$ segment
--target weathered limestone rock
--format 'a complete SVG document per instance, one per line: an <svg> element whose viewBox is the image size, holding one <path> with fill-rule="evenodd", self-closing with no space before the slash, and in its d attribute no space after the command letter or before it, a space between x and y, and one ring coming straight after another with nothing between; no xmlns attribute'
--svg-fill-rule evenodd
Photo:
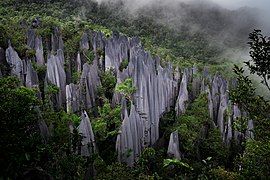
<svg viewBox="0 0 270 180"><path fill-rule="evenodd" d="M46 143L51 135L50 136L50 132L49 129L47 125L43 119L42 119L38 121L38 124L40 132L44 142Z"/></svg>
<svg viewBox="0 0 270 180"><path fill-rule="evenodd" d="M64 44L61 33L60 32L59 28L56 27L54 30L54 32L51 37L51 48L52 52L55 52L60 49L60 50L64 51Z"/></svg>
<svg viewBox="0 0 270 180"><path fill-rule="evenodd" d="M52 84L57 86L60 90L60 91L57 96L56 103L57 107L61 107L64 103L65 105L66 98L65 100L66 94L66 75L64 69L64 59L62 50L58 50L57 53L57 55L51 55L47 62L47 72L46 76L47 84Z"/></svg>
<svg viewBox="0 0 270 180"><path fill-rule="evenodd" d="M35 30L33 29L29 29L27 32L27 46L28 46L32 49L36 48L35 47L35 39L36 35L35 34Z"/></svg>
<svg viewBox="0 0 270 180"><path fill-rule="evenodd" d="M9 65L11 69L11 75L15 75L16 76L23 82L23 65L22 61L19 57L17 52L13 49L11 45L10 44L6 51L6 58L7 62Z"/></svg>
<svg viewBox="0 0 270 180"><path fill-rule="evenodd" d="M213 109L213 102L209 86L205 86L205 91L203 92L207 93L208 104L209 116L213 122L214 125Z"/></svg>
<svg viewBox="0 0 270 180"><path fill-rule="evenodd" d="M181 114L185 113L187 107L188 97L189 97L188 95L187 84L188 82L186 70L185 70L183 74L182 80L180 86L179 92L176 104L175 110L177 114L177 115L181 115Z"/></svg>
<svg viewBox="0 0 270 180"><path fill-rule="evenodd" d="M198 71L197 67L193 66L192 71L192 90L191 95L192 99L196 99L196 98L200 93L202 82L201 84L202 80L201 77Z"/></svg>
<svg viewBox="0 0 270 180"><path fill-rule="evenodd" d="M93 32L92 41L93 49L96 54L98 50L104 50L105 46L105 40L104 35L100 32Z"/></svg>
<svg viewBox="0 0 270 180"><path fill-rule="evenodd" d="M128 38L124 36L116 35L115 34L112 38L106 41L105 50L105 69L116 69L118 70L122 61L124 60L128 60L128 53L129 45Z"/></svg>
<svg viewBox="0 0 270 180"><path fill-rule="evenodd" d="M81 116L81 120L80 124L78 128L79 133L81 133L83 137L82 141L81 152L78 152L83 156L89 156L95 152L96 150L96 145L94 135L90 121L90 120L86 112L87 111L84 111Z"/></svg>
<svg viewBox="0 0 270 180"><path fill-rule="evenodd" d="M91 47L89 45L89 41L88 34L86 32L84 32L82 38L80 42L80 49L83 50L87 50Z"/></svg>
<svg viewBox="0 0 270 180"><path fill-rule="evenodd" d="M219 77L216 75L215 75L212 82L212 90L211 92L213 104L213 109L214 121L217 122L219 108L220 102L219 85Z"/></svg>
<svg viewBox="0 0 270 180"><path fill-rule="evenodd" d="M172 133L171 132L169 144L167 152L168 155L173 157L179 160L181 159L181 157L179 147L179 142L178 133L177 131Z"/></svg>
<svg viewBox="0 0 270 180"><path fill-rule="evenodd" d="M77 71L79 74L82 70L82 63L80 53L78 53L77 56L76 61L77 67Z"/></svg>
<svg viewBox="0 0 270 180"><path fill-rule="evenodd" d="M117 145L118 152L123 152L119 154L119 161L126 162L130 165L132 165L137 155L141 153L142 149L150 145L152 145L159 139L159 119L163 113L170 110L175 104L175 100L178 93L178 81L174 75L172 66L169 63L166 67L162 68L159 63L159 58L153 59L149 53L145 52L137 38L128 39L128 44L126 39L120 40L120 36L115 36L116 40L111 40L110 49L119 48L124 47L120 44L126 44L124 45L127 49L123 48L124 56L128 53L129 57L129 63L127 68L122 71L124 72L118 71L120 59L119 57L123 57L123 53L114 54L115 52L108 52L111 57L115 56L117 60L113 59L107 59L109 63L107 67L113 67L117 73L117 83L121 83L127 78L132 78L136 91L132 97L137 116L141 119L142 128L138 128L143 131L140 141L138 141L138 136L135 135L132 140L132 144L136 144L132 149L136 149L134 154L130 157L124 158L126 152L131 145L127 142L134 133L130 134L129 128L130 126L129 121L132 116L133 109L129 117L124 109L122 112L126 114L122 126L123 132L118 136ZM112 101L118 105L121 101L122 97L115 93ZM136 129L137 134L141 134ZM107 46L109 48L108 43Z"/></svg>
<svg viewBox="0 0 270 180"><path fill-rule="evenodd" d="M249 138L254 139L254 135L253 131L254 127L253 120L249 120L248 122L248 126L246 134L246 137Z"/></svg>
<svg viewBox="0 0 270 180"><path fill-rule="evenodd" d="M134 105L131 105L130 115L129 118L127 112L125 112L125 117L122 123L122 125L119 133L117 137L116 145L116 149L118 153L118 159L120 162L124 162L128 164L126 165L133 166L134 163L138 158L141 153L142 149L144 128L142 120L136 110Z"/></svg>
<svg viewBox="0 0 270 180"><path fill-rule="evenodd" d="M66 99L67 113L71 113L79 111L80 107L79 97L80 99L79 92L79 86L72 83L72 84L67 85L66 88Z"/></svg>
<svg viewBox="0 0 270 180"><path fill-rule="evenodd" d="M122 72L118 71L117 76L117 81L116 86L123 82L125 82L123 81L129 77L128 75L128 71L126 70L125 70ZM118 104L120 104L120 103L122 99L122 95L120 93L116 92L114 92L112 100L112 105L115 106Z"/></svg>
<svg viewBox="0 0 270 180"><path fill-rule="evenodd" d="M27 61L26 65L27 64L26 76L25 83L26 87L37 87L39 86L38 75L36 71L34 70L30 61Z"/></svg>
<svg viewBox="0 0 270 180"><path fill-rule="evenodd" d="M44 54L43 50L42 37L40 36L36 36L35 41L35 48L36 54L35 52L36 60L36 61L38 65L44 65Z"/></svg>
<svg viewBox="0 0 270 180"><path fill-rule="evenodd" d="M217 124L219 128L221 135L224 136L224 121L226 116L225 113L227 113L228 109L227 111L228 105L228 95L226 94L222 94L221 97L219 109L218 115Z"/></svg>
<svg viewBox="0 0 270 180"><path fill-rule="evenodd" d="M80 92L81 100L83 107L84 108L89 109L95 106L96 104L95 100L96 98L97 89L100 84L100 79L98 75L98 71L97 60L94 60L92 65L90 65L86 63L83 65L83 69L80 81Z"/></svg>

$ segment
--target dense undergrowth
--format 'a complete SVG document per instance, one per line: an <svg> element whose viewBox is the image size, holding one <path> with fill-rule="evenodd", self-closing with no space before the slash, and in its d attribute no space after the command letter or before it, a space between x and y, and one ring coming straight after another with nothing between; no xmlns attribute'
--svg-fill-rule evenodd
<svg viewBox="0 0 270 180"><path fill-rule="evenodd" d="M79 126L80 114L68 114L62 110L54 111L50 105L48 99L59 91L58 87L50 86L42 94L42 101L37 98L35 89L22 88L17 79L10 77L0 78L1 146L0 150L1 158L0 178L22 178L26 172L42 175L44 177L58 179L81 179L86 176L98 179L221 179L266 178L269 174L269 132L264 129L268 124L269 117L256 113L252 116L258 124L257 140L244 141L240 144L233 142L229 146L224 144L218 130L211 122L208 111L206 94L202 94L189 104L187 112L180 117L176 116L174 110L164 114L160 122L160 140L152 147L146 148L133 168L117 162L117 154L115 150L116 137L121 124L121 107L110 107L116 80L115 75L111 70L100 74L101 85L98 89L98 107L87 111L90 116L98 147L98 153L86 158L77 154L79 145L82 138L76 129L70 130L69 125ZM176 66L184 67L196 65L200 67L208 65L212 74L218 71L230 78L231 74L230 63L219 64L214 60L222 57L223 50L210 44L203 34L199 33L191 34L185 29L180 33L175 34L171 29L154 22L152 18L143 16L133 19L118 18L126 13L121 11L121 6L108 7L104 4L100 6L96 3L91 1L55 1L51 0L45 1L32 0L26 1L5 0L0 2L0 47L7 48L9 39L21 58L28 58L33 56L33 50L27 46L26 32L29 27L33 26L33 20L38 18L41 23L39 27L33 27L37 33L43 37L45 44L50 37L55 27L59 28L63 36L66 62L73 60L79 49L79 41L84 31L101 31L109 38L114 30L132 36L139 36L145 48L153 54L161 57L163 63L171 62ZM255 102L264 108L259 108L260 112L267 111L269 104L263 104L254 92L250 85L243 80L242 87L232 92L232 99L238 103L246 105ZM178 131L180 138L181 161L167 157L167 149L170 132ZM45 139L39 135L38 124L44 121L53 129L51 139ZM127 99L134 89L127 82L118 88L119 92L123 92ZM38 72L39 79L44 81L46 66L42 67L35 67ZM84 54L91 60L93 55L91 51ZM74 74L72 82L78 81L79 74ZM243 98L248 97L250 101L245 102ZM249 89L251 94L245 94ZM124 61L122 69L126 66ZM42 82L40 88L45 86ZM44 47L45 51L50 48Z"/></svg>

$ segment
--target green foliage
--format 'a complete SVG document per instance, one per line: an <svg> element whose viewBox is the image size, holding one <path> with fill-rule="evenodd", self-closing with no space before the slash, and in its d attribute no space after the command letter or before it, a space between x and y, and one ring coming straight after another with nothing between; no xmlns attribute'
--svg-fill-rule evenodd
<svg viewBox="0 0 270 180"><path fill-rule="evenodd" d="M72 82L76 84L77 83L79 82L81 75L81 73L79 72L74 72L72 75Z"/></svg>
<svg viewBox="0 0 270 180"><path fill-rule="evenodd" d="M244 111L249 112L249 117L254 120L255 128L255 138L259 140L266 140L270 138L269 135L270 131L268 130L269 124L269 114L270 106L268 102L262 97L261 96L257 96L255 92L255 89L252 82L249 78L249 77L244 75L244 72L243 68L238 68L240 67L235 66L234 71L236 73L238 82L236 89L232 90L230 94L230 98L231 98L233 102L237 103L240 107L240 108L246 110Z"/></svg>
<svg viewBox="0 0 270 180"><path fill-rule="evenodd" d="M189 170L193 170L193 168L188 164L177 159L164 159L164 165L162 166L167 167L173 165L173 166L177 166L189 169Z"/></svg>
<svg viewBox="0 0 270 180"><path fill-rule="evenodd" d="M123 59L119 67L119 70L122 71L126 68L127 68L129 62L128 59L124 59L124 61Z"/></svg>
<svg viewBox="0 0 270 180"><path fill-rule="evenodd" d="M85 58L86 58L88 63L91 64L92 64L93 60L94 60L95 56L94 52L90 50L86 50L88 51L83 51L83 54Z"/></svg>
<svg viewBox="0 0 270 180"><path fill-rule="evenodd" d="M270 167L270 142L249 140L246 144L246 149L242 157L241 156L242 173L245 177L249 177L251 179L267 179L270 175L269 169Z"/></svg>
<svg viewBox="0 0 270 180"><path fill-rule="evenodd" d="M25 53L25 56L29 58L35 57L35 55L36 51L33 49L27 49Z"/></svg>
<svg viewBox="0 0 270 180"><path fill-rule="evenodd" d="M136 92L136 88L133 86L133 82L131 78L127 78L125 81L119 84L115 87L115 91L124 95L127 99L131 101L132 99L132 95Z"/></svg>
<svg viewBox="0 0 270 180"><path fill-rule="evenodd" d="M230 92L230 96L233 102L237 103L240 108L244 111L248 113L247 118L243 118L236 120L239 121L235 125L236 127L240 126L240 129L247 124L248 120L252 119L254 123L254 127L253 131L255 139L251 139L244 143L245 150L238 163L242 168L240 172L245 178L256 179L264 179L269 177L269 167L270 169L269 159L270 145L269 147L270 133L269 129L270 123L269 115L270 113L270 106L269 102L264 99L264 97L257 95L253 84L249 77L244 75L244 69L235 66L234 71L237 76L237 87ZM262 35L260 30L256 30L250 34L249 38L250 40L249 44L251 49L250 53L252 60L245 63L251 72L252 74L256 74L262 78L262 82L270 91L267 81L269 78L269 58L267 51L269 51L269 41ZM241 129L245 132L245 127Z"/></svg>
<svg viewBox="0 0 270 180"><path fill-rule="evenodd" d="M105 102L103 106L98 108L98 117L94 118L92 122L92 126L95 136L96 141L99 148L99 155L103 158L105 162L109 162L110 163L115 161L117 155L115 149L115 143L121 124L121 108L118 106L114 108L111 108L111 106L108 100L105 100Z"/></svg>
<svg viewBox="0 0 270 180"><path fill-rule="evenodd" d="M270 92L270 84L269 86L268 81L270 78L270 57L269 53L270 49L270 41L268 37L264 37L261 33L261 30L254 30L253 32L249 34L249 36L250 42L248 43L250 46L251 52L250 50L250 55L252 59L252 60L245 62L249 69L252 74L256 74L262 78L262 83L264 83L267 87Z"/></svg>
<svg viewBox="0 0 270 180"><path fill-rule="evenodd" d="M46 88L46 94L49 96L56 94L60 91L60 88L53 84L49 84Z"/></svg>
<svg viewBox="0 0 270 180"><path fill-rule="evenodd" d="M112 69L106 71L102 73L101 74L101 82L102 86L100 87L99 88L99 96L103 96L104 93L105 98L109 99L110 100L112 99L114 90L115 89L116 83L117 82L116 78Z"/></svg>
<svg viewBox="0 0 270 180"><path fill-rule="evenodd" d="M96 179L102 180L105 179L120 179L131 180L136 179L136 178L133 173L131 169L125 165L120 163L114 163L111 165L107 166L104 170L99 172L97 175Z"/></svg>
<svg viewBox="0 0 270 180"><path fill-rule="evenodd" d="M97 137L100 141L104 141L106 138L117 135L121 124L121 107L111 108L109 101L105 101L105 104L104 103L103 107L99 108L99 117L94 120L93 123L93 129Z"/></svg>
<svg viewBox="0 0 270 180"><path fill-rule="evenodd" d="M32 166L32 162L35 161L36 152L32 150L40 143L40 138L37 127L37 120L38 114L35 108L39 104L35 92L31 89L23 87L19 87L19 80L13 77L9 77L5 78L0 78L0 103L1 125L1 138L0 136L1 146L0 150L1 158L1 176L14 178L23 173L24 170Z"/></svg>
<svg viewBox="0 0 270 180"><path fill-rule="evenodd" d="M175 126L175 131L176 129L179 133L181 141L181 143L186 152L187 153L192 154L194 155L196 151L196 143L201 134L202 127L210 121L208 110L207 106L208 102L206 94L201 94L191 105L185 114L179 117Z"/></svg>
<svg viewBox="0 0 270 180"><path fill-rule="evenodd" d="M229 148L225 146L222 140L222 138L218 129L211 127L208 131L206 135L206 137L200 138L199 143L200 158L203 159L210 157L211 157L211 164L214 166L221 165L225 165L228 163L229 149Z"/></svg>
<svg viewBox="0 0 270 180"><path fill-rule="evenodd" d="M224 169L225 168L217 167L219 168L214 168L210 170L209 175L211 179L229 180L241 179L244 177L242 177L238 174L234 172L230 172Z"/></svg>

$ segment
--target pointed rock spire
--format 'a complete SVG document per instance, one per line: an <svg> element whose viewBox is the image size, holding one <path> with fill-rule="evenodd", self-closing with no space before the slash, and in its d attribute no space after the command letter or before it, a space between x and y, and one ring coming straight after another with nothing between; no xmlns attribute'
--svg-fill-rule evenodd
<svg viewBox="0 0 270 180"><path fill-rule="evenodd" d="M81 150L81 152L80 152L82 156L89 156L95 152L96 150L96 145L94 135L91 124L90 120L86 112L87 111L84 111L81 116L81 120L80 124L78 128L79 133L83 136Z"/></svg>
<svg viewBox="0 0 270 180"><path fill-rule="evenodd" d="M187 87L188 80L187 77L187 71L185 70L183 74L182 80L180 86L179 92L176 104L175 110L178 116L179 115L185 113L187 106L188 99L189 99Z"/></svg>
<svg viewBox="0 0 270 180"><path fill-rule="evenodd" d="M179 160L181 159L181 156L179 148L179 141L178 132L176 131L174 132L172 132L170 136L169 144L167 152L168 155L173 157Z"/></svg>

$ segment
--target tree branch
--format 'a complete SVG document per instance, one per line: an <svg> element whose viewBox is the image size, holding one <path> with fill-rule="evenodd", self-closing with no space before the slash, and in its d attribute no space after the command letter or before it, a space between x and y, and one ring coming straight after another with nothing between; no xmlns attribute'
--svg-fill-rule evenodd
<svg viewBox="0 0 270 180"><path fill-rule="evenodd" d="M270 91L270 87L267 81L266 75L264 75L263 78L265 84L269 91Z"/></svg>

